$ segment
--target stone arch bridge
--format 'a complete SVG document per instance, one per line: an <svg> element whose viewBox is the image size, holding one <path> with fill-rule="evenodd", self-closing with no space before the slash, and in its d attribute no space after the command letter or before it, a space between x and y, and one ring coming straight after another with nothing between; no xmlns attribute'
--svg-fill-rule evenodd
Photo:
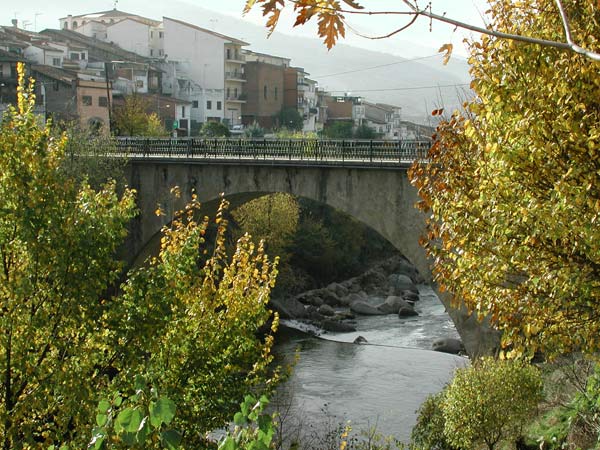
<svg viewBox="0 0 600 450"><path fill-rule="evenodd" d="M430 143L425 141L348 141L308 140L180 139L157 139L123 138L119 140L119 148L128 154L127 176L130 187L137 189L137 200L140 214L134 223L125 250L130 263L169 221L173 211L184 206L194 191L203 204L216 204L222 193L234 205L268 193L283 192L321 202L346 213L377 231L411 261L426 280L431 281L431 269L425 253L418 241L425 229L425 216L413 206L418 199L416 190L409 182L407 170L416 158L424 155ZM489 341L480 333L488 333L467 319L463 311L449 308L448 299L438 293L448 309L470 354L481 353L480 343ZM180 200L175 200L170 190L177 185L182 193ZM159 203L166 213L159 217L154 213Z"/></svg>

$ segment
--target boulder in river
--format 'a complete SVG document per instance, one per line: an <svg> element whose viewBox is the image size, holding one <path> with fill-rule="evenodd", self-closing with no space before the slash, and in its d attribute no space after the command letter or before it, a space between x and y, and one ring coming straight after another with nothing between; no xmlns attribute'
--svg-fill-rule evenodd
<svg viewBox="0 0 600 450"><path fill-rule="evenodd" d="M398 316L401 318L406 317L418 316L419 315L417 311L411 306L410 305L406 305L401 307L398 312Z"/></svg>
<svg viewBox="0 0 600 450"><path fill-rule="evenodd" d="M340 284L335 282L330 284L325 288L330 291L334 292L338 298L342 298L349 294L347 288Z"/></svg>
<svg viewBox="0 0 600 450"><path fill-rule="evenodd" d="M320 324L321 328L327 331L336 332L355 332L356 328L349 324L335 320L331 319L324 319Z"/></svg>
<svg viewBox="0 0 600 450"><path fill-rule="evenodd" d="M330 317L335 315L335 312L333 308L327 304L322 304L318 309L318 311L321 315Z"/></svg>
<svg viewBox="0 0 600 450"><path fill-rule="evenodd" d="M368 298L367 294L363 291L358 291L360 292L353 293L349 293L347 296L340 299L340 303L345 306L348 306L357 301L366 301Z"/></svg>
<svg viewBox="0 0 600 450"><path fill-rule="evenodd" d="M442 338L433 342L432 346L432 350L446 353L455 354L464 353L465 349L461 340L453 338Z"/></svg>
<svg viewBox="0 0 600 450"><path fill-rule="evenodd" d="M286 319L295 319L302 318L306 317L306 310L303 304L297 300L293 298L282 298L278 299L270 299L270 304L274 310L278 312L281 318Z"/></svg>
<svg viewBox="0 0 600 450"><path fill-rule="evenodd" d="M409 290L406 290L401 293L401 296L404 300L409 301L416 302L420 300L419 294Z"/></svg>
<svg viewBox="0 0 600 450"><path fill-rule="evenodd" d="M386 314L397 314L401 308L406 307L411 307L402 297L396 296L388 296L385 301L385 302L377 306L379 310Z"/></svg>
<svg viewBox="0 0 600 450"><path fill-rule="evenodd" d="M354 302L350 305L350 309L354 312L358 314L365 315L383 315L386 313L381 312L377 307L372 305L365 301L360 300Z"/></svg>
<svg viewBox="0 0 600 450"><path fill-rule="evenodd" d="M405 291L411 291L418 294L418 289L410 277L406 275L402 274L393 274L388 277L389 290L392 295L396 295L401 294Z"/></svg>
<svg viewBox="0 0 600 450"><path fill-rule="evenodd" d="M358 336L353 342L355 344L366 344L368 343L367 339L362 336Z"/></svg>

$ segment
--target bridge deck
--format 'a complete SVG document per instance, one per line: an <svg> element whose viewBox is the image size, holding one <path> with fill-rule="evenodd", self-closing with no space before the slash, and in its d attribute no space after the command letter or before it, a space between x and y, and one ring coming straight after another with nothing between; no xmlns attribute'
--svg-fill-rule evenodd
<svg viewBox="0 0 600 450"><path fill-rule="evenodd" d="M221 138L217 139L195 138L117 138L117 147L131 160L164 161L211 164L232 164L296 166L378 167L393 169L404 169L418 159L424 158L430 146L430 141L405 140L401 141L289 139L282 140L266 139Z"/></svg>

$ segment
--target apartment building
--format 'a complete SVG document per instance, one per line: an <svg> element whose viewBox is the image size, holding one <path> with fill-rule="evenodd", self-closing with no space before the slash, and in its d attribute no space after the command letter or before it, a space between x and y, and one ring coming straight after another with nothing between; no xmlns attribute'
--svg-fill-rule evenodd
<svg viewBox="0 0 600 450"><path fill-rule="evenodd" d="M219 120L232 126L241 124L242 114L242 107L246 102L245 84L246 84L245 67L246 61L241 49L248 44L243 41L175 19L163 17L164 39L164 49L168 62L177 65L177 71L198 85L198 89L191 89L192 95L186 99L198 106L192 108L192 120L200 121L203 117L209 120Z"/></svg>
<svg viewBox="0 0 600 450"><path fill-rule="evenodd" d="M284 66L269 63L256 60L254 61L246 62L247 96L247 101L243 108L242 119L243 123L247 125L257 122L260 126L267 129L271 129L275 124L274 118L283 110L284 100Z"/></svg>

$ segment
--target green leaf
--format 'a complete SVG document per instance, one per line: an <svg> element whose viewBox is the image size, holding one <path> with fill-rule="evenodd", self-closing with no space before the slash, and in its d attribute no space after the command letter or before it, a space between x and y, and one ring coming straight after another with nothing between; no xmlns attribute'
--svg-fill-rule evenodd
<svg viewBox="0 0 600 450"><path fill-rule="evenodd" d="M236 412L234 416L234 424L240 426L241 426L247 423L247 417L241 412Z"/></svg>
<svg viewBox="0 0 600 450"><path fill-rule="evenodd" d="M92 437L88 445L88 449L98 450L102 448L103 443L106 437L106 433L104 429L95 426L92 433ZM62 450L65 446L61 447Z"/></svg>
<svg viewBox="0 0 600 450"><path fill-rule="evenodd" d="M239 449L239 448L232 436L228 436L218 445L218 450L235 450Z"/></svg>
<svg viewBox="0 0 600 450"><path fill-rule="evenodd" d="M105 399L103 399L98 403L97 410L100 413L106 413L109 409L111 405L109 401Z"/></svg>
<svg viewBox="0 0 600 450"><path fill-rule="evenodd" d="M161 442L164 448L171 450L178 450L182 437L180 433L174 430L167 430L160 433L161 438Z"/></svg>
<svg viewBox="0 0 600 450"><path fill-rule="evenodd" d="M175 415L176 406L174 402L167 398L162 397L156 402L150 402L150 422L154 428L159 428L162 423L169 424L173 419Z"/></svg>
<svg viewBox="0 0 600 450"><path fill-rule="evenodd" d="M143 419L142 413L137 409L130 408L126 408L120 412L115 421L115 430L118 434L121 430L129 433L136 433L138 430Z"/></svg>
<svg viewBox="0 0 600 450"><path fill-rule="evenodd" d="M96 415L96 422L98 426L103 427L107 422L108 415L104 414L101 413Z"/></svg>

